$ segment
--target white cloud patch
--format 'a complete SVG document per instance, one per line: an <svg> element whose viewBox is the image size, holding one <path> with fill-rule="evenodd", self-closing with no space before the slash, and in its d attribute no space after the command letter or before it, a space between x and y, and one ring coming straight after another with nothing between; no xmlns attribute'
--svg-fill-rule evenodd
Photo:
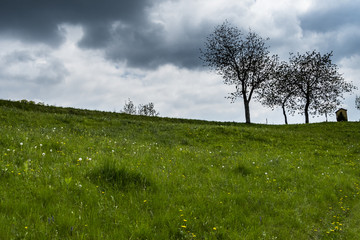
<svg viewBox="0 0 360 240"><path fill-rule="evenodd" d="M0 62L2 78L5 78L12 82L21 81L21 83L33 84L41 86L42 85L48 85L59 84L65 77L68 73L67 69L64 66L58 59L53 57L42 51L38 51L34 52L26 50L16 50L6 54L1 57Z"/></svg>
<svg viewBox="0 0 360 240"><path fill-rule="evenodd" d="M36 95L45 93L63 83L69 72L60 59L49 54L49 50L47 47L39 45L30 48L18 42L9 43L6 41L2 41L0 45L5 46L0 56L0 81L2 86L0 91L2 98L28 98Z"/></svg>

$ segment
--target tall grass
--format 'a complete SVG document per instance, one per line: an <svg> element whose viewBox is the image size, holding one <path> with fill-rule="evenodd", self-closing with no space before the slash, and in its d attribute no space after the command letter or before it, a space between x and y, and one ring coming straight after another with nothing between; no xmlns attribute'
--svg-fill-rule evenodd
<svg viewBox="0 0 360 240"><path fill-rule="evenodd" d="M360 234L359 176L360 146L360 123L323 123L307 125L269 126L144 117L42 106L26 103L21 104L3 101L0 106L0 239L356 239Z"/></svg>

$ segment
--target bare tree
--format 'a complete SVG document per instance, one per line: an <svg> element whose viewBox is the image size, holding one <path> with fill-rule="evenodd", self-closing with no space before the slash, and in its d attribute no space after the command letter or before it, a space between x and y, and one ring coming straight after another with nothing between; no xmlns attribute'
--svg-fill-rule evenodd
<svg viewBox="0 0 360 240"><path fill-rule="evenodd" d="M269 80L269 76L273 67L274 59L269 56L268 48L265 44L265 39L250 30L245 36L238 28L232 26L226 21L221 25L217 26L212 34L210 34L205 43L204 50L200 50L201 54L201 58L206 65L223 77L225 84L231 85L235 85L235 92L231 93L229 97L233 102L238 98L242 98L244 103L246 123L250 123L250 108L249 104L256 89L261 88L264 83Z"/></svg>
<svg viewBox="0 0 360 240"><path fill-rule="evenodd" d="M341 103L340 99L338 99L334 100L334 98L330 96L328 96L324 98L323 103L320 107L319 105L318 113L321 115L325 115L326 121L327 123L328 121L328 116L334 115L335 110L336 110ZM332 93L327 93L330 94ZM326 93L325 94L326 96Z"/></svg>
<svg viewBox="0 0 360 240"><path fill-rule="evenodd" d="M135 114L146 116L159 116L159 112L158 112L155 110L154 103L151 102L145 105L141 104L140 104L137 109L133 102L129 98L127 103L126 101L122 111L121 112L133 115L137 115Z"/></svg>
<svg viewBox="0 0 360 240"><path fill-rule="evenodd" d="M129 97L128 102L125 101L125 104L122 111L124 113L134 115L137 113L136 107L130 99Z"/></svg>
<svg viewBox="0 0 360 240"><path fill-rule="evenodd" d="M341 102L344 92L351 92L355 87L350 83L345 82L343 77L338 71L337 65L332 63L331 59L332 55L332 52L322 55L314 50L314 51L303 54L291 54L290 59L290 66L293 70L295 78L294 84L296 84L298 101L297 110L300 110L305 116L305 123L309 123L309 114L327 114L335 110L335 109Z"/></svg>
<svg viewBox="0 0 360 240"><path fill-rule="evenodd" d="M138 113L139 115L150 116L159 116L159 112L156 111L154 107L154 105L151 101L150 103L144 105L140 104L138 108Z"/></svg>

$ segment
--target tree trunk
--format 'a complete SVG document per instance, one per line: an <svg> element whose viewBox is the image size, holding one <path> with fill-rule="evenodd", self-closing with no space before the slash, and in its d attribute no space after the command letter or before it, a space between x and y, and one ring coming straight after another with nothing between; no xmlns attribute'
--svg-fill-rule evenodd
<svg viewBox="0 0 360 240"><path fill-rule="evenodd" d="M244 102L245 114L246 123L251 123L250 118L250 114L249 101L244 98Z"/></svg>
<svg viewBox="0 0 360 240"><path fill-rule="evenodd" d="M286 112L285 106L284 105L282 106L284 118L285 119L285 123L287 126L288 122Z"/></svg>
<svg viewBox="0 0 360 240"><path fill-rule="evenodd" d="M309 114L310 100L311 92L311 88L308 82L305 95L306 99L305 107L304 111L305 115L305 123L308 124L309 122Z"/></svg>
<svg viewBox="0 0 360 240"><path fill-rule="evenodd" d="M309 105L311 105L307 102L305 106L305 123L308 124L309 122Z"/></svg>

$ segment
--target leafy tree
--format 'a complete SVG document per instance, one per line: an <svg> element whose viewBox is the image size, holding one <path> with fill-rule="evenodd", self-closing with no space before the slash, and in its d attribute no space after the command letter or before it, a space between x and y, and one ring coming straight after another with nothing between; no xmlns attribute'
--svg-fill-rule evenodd
<svg viewBox="0 0 360 240"><path fill-rule="evenodd" d="M355 105L358 110L360 110L360 96L357 96L355 100Z"/></svg>
<svg viewBox="0 0 360 240"><path fill-rule="evenodd" d="M250 123L250 109L249 104L256 90L262 87L268 80L275 61L269 55L268 47L265 44L265 39L250 30L245 36L238 28L231 26L227 21L216 27L213 33L208 36L205 45L204 50L201 49L201 58L206 65L222 76L225 84L231 85L235 85L236 92L230 93L229 97L233 102L238 98L242 98L244 103L246 123Z"/></svg>
<svg viewBox="0 0 360 240"><path fill-rule="evenodd" d="M332 52L322 55L314 50L301 55L300 53L290 55L290 67L292 68L295 79L294 83L297 89L297 110L300 110L305 116L305 123L309 123L309 114L326 114L335 110L337 106L341 103L341 97L343 100L343 92L351 92L354 87L351 83L347 83L338 71L338 66L331 62Z"/></svg>
<svg viewBox="0 0 360 240"><path fill-rule="evenodd" d="M269 82L263 87L258 90L258 98L262 105L268 106L273 109L277 106L281 106L285 121L285 124L288 124L287 115L287 111L291 111L289 112L294 115L296 103L296 86L294 83L294 78L292 72L292 70L287 62L282 62L276 65L273 72L272 76Z"/></svg>
<svg viewBox="0 0 360 240"><path fill-rule="evenodd" d="M138 113L139 115L150 116L159 116L159 112L156 111L154 107L154 105L151 101L150 103L144 105L140 104L138 108Z"/></svg>
<svg viewBox="0 0 360 240"><path fill-rule="evenodd" d="M122 111L124 113L134 115L137 113L136 107L130 99L129 97L128 102L125 102L125 104Z"/></svg>

